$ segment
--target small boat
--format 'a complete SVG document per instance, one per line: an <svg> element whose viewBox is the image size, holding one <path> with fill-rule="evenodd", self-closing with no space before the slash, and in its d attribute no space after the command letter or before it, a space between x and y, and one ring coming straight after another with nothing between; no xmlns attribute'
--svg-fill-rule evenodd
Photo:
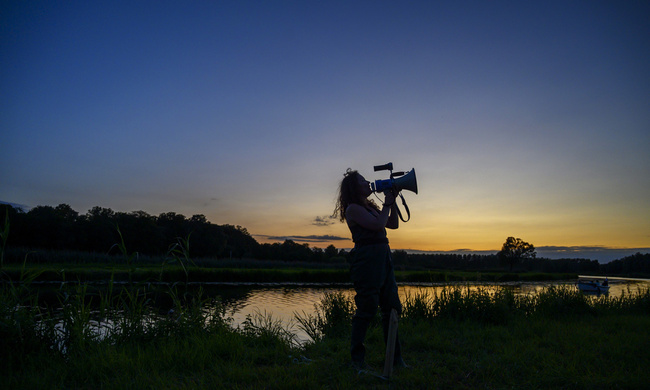
<svg viewBox="0 0 650 390"><path fill-rule="evenodd" d="M583 292L592 293L607 293L609 290L608 280L607 279L602 283L597 280L579 280L577 284L578 289Z"/></svg>

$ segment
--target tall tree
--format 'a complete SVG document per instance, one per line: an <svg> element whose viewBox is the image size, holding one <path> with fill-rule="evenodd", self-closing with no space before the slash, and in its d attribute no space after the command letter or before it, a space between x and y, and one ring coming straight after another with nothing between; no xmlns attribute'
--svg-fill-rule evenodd
<svg viewBox="0 0 650 390"><path fill-rule="evenodd" d="M338 256L338 252L337 248L333 245L329 245L324 251L325 257L329 259L330 258Z"/></svg>
<svg viewBox="0 0 650 390"><path fill-rule="evenodd" d="M76 238L75 225L79 214L66 204L61 204L55 208L50 206L36 206L27 213L27 221L28 225L27 234L29 246L50 249L63 250L76 249Z"/></svg>
<svg viewBox="0 0 650 390"><path fill-rule="evenodd" d="M116 214L112 209L95 206L89 210L81 221L81 230L84 236L80 249L95 252L108 252L112 246L119 239L116 230Z"/></svg>
<svg viewBox="0 0 650 390"><path fill-rule="evenodd" d="M531 259L536 257L535 247L531 244L526 242L519 238L508 237L502 247L501 251L497 255L503 264L509 265L509 270L512 271L513 267L524 259Z"/></svg>
<svg viewBox="0 0 650 390"><path fill-rule="evenodd" d="M232 256L240 259L245 255L250 255L255 252L256 248L259 244L257 242L244 227L238 225L236 226L225 224L220 226L226 237L227 241L224 256Z"/></svg>

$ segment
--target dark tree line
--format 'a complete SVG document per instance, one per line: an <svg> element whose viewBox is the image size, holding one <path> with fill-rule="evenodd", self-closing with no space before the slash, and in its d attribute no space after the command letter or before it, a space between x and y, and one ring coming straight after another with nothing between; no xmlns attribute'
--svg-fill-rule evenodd
<svg viewBox="0 0 650 390"><path fill-rule="evenodd" d="M296 261L341 263L346 261L347 252L343 249L339 250L330 244L325 250L315 247L310 249L309 244L299 244L291 240L286 240L282 243L275 243L271 244L265 243L259 245L252 256L257 259L263 259L298 262Z"/></svg>
<svg viewBox="0 0 650 390"><path fill-rule="evenodd" d="M4 222L6 212L9 214L10 234L8 235L7 246L56 250L68 250L106 253L123 239L128 251L152 256L165 255L171 246L179 240L189 238L190 246L190 256L198 258L209 257L235 257L240 258L254 252L259 244L243 227L239 226L211 224L204 215L194 215L188 218L181 214L169 212L154 216L143 211L125 212L116 212L109 208L94 207L82 216L65 203L55 207L47 206L38 206L25 213L6 205L0 216Z"/></svg>
<svg viewBox="0 0 650 390"><path fill-rule="evenodd" d="M94 207L85 214L80 214L66 204L55 206L38 206L25 213L8 205L0 205L0 231L7 215L10 226L6 246L17 248L82 251L100 253L108 253L122 238L128 251L151 256L164 256L173 244L189 237L191 258L237 258L248 257L263 260L276 260L294 262L342 263L348 258L348 253L331 245L323 249L287 240L282 243L260 244L241 226L211 224L204 215L194 215L188 218L181 214L169 212L154 216L143 211L117 212L108 208ZM393 259L397 269L437 269L477 271L506 270L517 272L579 273L601 273L607 275L628 274L650 274L650 254L638 254L604 264L588 259L563 259L553 260L536 257L534 246L518 238L508 237L499 253L488 255L466 254L409 254L402 250L393 250Z"/></svg>
<svg viewBox="0 0 650 390"><path fill-rule="evenodd" d="M518 238L508 237L503 245L502 250L493 255L457 254L408 254L404 251L394 251L393 256L396 266L405 268L440 269L454 270L477 271L499 270L521 272L566 273L601 275L639 275L647 277L650 273L650 253L642 254L640 253L607 263L601 264L596 260L576 258L549 259L545 258L537 258L534 246Z"/></svg>
<svg viewBox="0 0 650 390"><path fill-rule="evenodd" d="M6 214L10 222L7 247L53 250L63 250L105 253L111 251L118 254L115 244L123 242L128 251L151 256L164 256L172 245L189 237L189 255L193 258L237 258L250 257L258 259L289 261L344 262L345 251L339 251L332 244L324 250L320 248L310 248L308 244L299 244L289 239L282 243L260 244L241 226L211 224L204 215L194 215L189 218L174 212L168 212L153 216L143 211L125 212L116 212L109 208L94 207L82 215L66 204L55 206L38 206L25 213L8 205L0 205L0 224L4 223Z"/></svg>
<svg viewBox="0 0 650 390"><path fill-rule="evenodd" d="M602 272L609 272L609 274L619 274L624 272L609 271L608 264L601 265L597 260L581 259L557 259L535 258L523 259L511 268L509 263L505 263L497 254L485 255L463 254L407 254L403 251L394 251L394 259L397 268L412 268L431 269L475 271L483 271L498 270L516 272L572 273L592 274ZM650 264L650 259L646 259L647 263Z"/></svg>
<svg viewBox="0 0 650 390"><path fill-rule="evenodd" d="M642 254L638 252L636 254L601 265L601 269L610 274L627 274L632 275L637 274L646 275L650 275L650 253Z"/></svg>

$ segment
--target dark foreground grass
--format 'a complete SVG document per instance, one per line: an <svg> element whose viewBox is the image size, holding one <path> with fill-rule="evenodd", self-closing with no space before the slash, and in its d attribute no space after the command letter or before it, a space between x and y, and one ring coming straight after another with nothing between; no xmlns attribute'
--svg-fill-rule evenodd
<svg viewBox="0 0 650 390"><path fill-rule="evenodd" d="M420 295L406 298L400 329L405 358L412 368L397 370L389 381L355 371L348 367L349 320L354 306L341 294L329 294L317 305L315 315L297 315L300 325L313 335L315 342L302 346L293 343L291 334L270 317L261 315L248 319L241 328L233 330L220 310L206 311L200 296L180 299L180 295L170 290L175 311L152 318L145 292L121 291L103 299L105 309L100 314L91 311L82 286L73 294L63 297L65 310L54 315L27 305L34 296L27 290L5 285L1 301L0 388L54 389L67 388L137 389L156 388L198 389L205 388L305 389L410 388L506 388L525 389L548 388L590 389L595 388L647 388L647 375L650 369L650 294L647 290L627 294L621 298L588 297L568 288L549 288L533 296L516 296L504 289L480 289L448 288L438 296ZM373 326L367 336L368 362L379 371L383 366L384 346L380 328ZM89 330L97 314L112 319L114 324L101 339ZM69 330L56 329L54 320L62 317Z"/></svg>
<svg viewBox="0 0 650 390"><path fill-rule="evenodd" d="M405 353L412 368L396 371L389 384L394 388L513 388L523 389L546 388L647 388L649 318L623 316L606 318L598 322L578 319L528 322L520 320L506 326L485 326L475 323L445 320L429 324L404 324L400 329L403 336ZM346 366L347 343L341 339L310 346L304 351L292 351L271 341L255 341L234 333L223 333L171 339L147 345L91 345L81 353L64 358L41 352L21 361L19 367L6 366L3 375L4 388L58 389L63 388L278 388L388 388L389 383L370 375L358 374ZM368 338L370 364L378 368L383 367L383 346L376 328Z"/></svg>

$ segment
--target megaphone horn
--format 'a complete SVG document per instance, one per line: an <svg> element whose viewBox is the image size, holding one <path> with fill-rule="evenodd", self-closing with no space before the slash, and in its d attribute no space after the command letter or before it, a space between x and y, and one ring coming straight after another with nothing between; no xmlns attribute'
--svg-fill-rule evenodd
<svg viewBox="0 0 650 390"><path fill-rule="evenodd" d="M416 176L414 168L402 176L393 179L393 186L399 191L404 190L408 190L413 192L417 194L418 192Z"/></svg>

